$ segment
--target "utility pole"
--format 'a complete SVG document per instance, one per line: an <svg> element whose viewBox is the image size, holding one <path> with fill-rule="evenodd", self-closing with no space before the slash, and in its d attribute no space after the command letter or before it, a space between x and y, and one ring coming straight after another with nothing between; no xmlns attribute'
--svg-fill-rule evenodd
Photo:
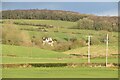
<svg viewBox="0 0 120 80"><path fill-rule="evenodd" d="M107 33L106 42L106 66L107 68L108 58L108 35Z"/></svg>
<svg viewBox="0 0 120 80"><path fill-rule="evenodd" d="M93 36L88 36L88 63L90 63L90 47L91 37Z"/></svg>

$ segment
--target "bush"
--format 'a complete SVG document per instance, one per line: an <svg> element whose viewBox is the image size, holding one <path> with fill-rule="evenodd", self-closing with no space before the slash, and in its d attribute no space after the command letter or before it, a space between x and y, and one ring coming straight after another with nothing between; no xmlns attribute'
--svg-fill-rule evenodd
<svg viewBox="0 0 120 80"><path fill-rule="evenodd" d="M86 18L82 18L84 19L80 19L77 23L78 30L79 29L93 29L93 20Z"/></svg>
<svg viewBox="0 0 120 80"><path fill-rule="evenodd" d="M57 44L55 46L54 50L57 51L65 51L73 49L80 47L86 46L86 41L83 39L79 40L76 38L70 38L69 41L64 42L60 42ZM68 40L67 37L66 39Z"/></svg>
<svg viewBox="0 0 120 80"><path fill-rule="evenodd" d="M59 44L55 45L55 46L54 50L57 51L66 51L71 49L70 45L72 44L69 42L59 42Z"/></svg>
<svg viewBox="0 0 120 80"><path fill-rule="evenodd" d="M12 22L6 22L2 29L2 40L3 44L17 45L31 46L29 45L31 45L31 41L28 34L27 33L27 32L22 31L17 28L17 27L12 24Z"/></svg>

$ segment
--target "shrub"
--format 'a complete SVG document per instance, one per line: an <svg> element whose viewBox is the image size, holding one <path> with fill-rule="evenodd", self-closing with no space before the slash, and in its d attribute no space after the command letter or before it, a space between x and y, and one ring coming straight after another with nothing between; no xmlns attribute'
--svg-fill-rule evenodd
<svg viewBox="0 0 120 80"><path fill-rule="evenodd" d="M59 42L59 44L55 45L55 46L54 50L57 51L64 51L72 49L71 48L71 43L69 42Z"/></svg>
<svg viewBox="0 0 120 80"><path fill-rule="evenodd" d="M80 47L86 46L86 41L83 39L79 40L76 38L70 38L70 40L65 42L60 42L57 44L55 46L54 50L57 51L65 51L73 49ZM67 38L67 40L68 40L68 39Z"/></svg>
<svg viewBox="0 0 120 80"><path fill-rule="evenodd" d="M81 19L77 22L78 26L77 24L78 28L79 29L93 29L93 22L94 24L93 20L86 18L82 18L84 19Z"/></svg>
<svg viewBox="0 0 120 80"><path fill-rule="evenodd" d="M27 33L27 32L22 31L17 28L17 27L12 24L12 22L6 22L2 29L2 40L3 44L17 45L31 46L29 45L31 45L31 41L28 34Z"/></svg>

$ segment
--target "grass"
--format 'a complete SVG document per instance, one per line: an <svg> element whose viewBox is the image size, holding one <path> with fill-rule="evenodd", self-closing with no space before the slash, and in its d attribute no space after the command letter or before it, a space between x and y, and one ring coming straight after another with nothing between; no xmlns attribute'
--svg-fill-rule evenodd
<svg viewBox="0 0 120 80"><path fill-rule="evenodd" d="M14 64L21 63L85 63L87 62L87 58L77 58L74 56L72 56L68 54L57 52L46 50L41 49L32 47L15 46L8 45L4 45L2 46L3 50L2 52L3 52L2 56L3 54L2 61L4 63L16 63ZM105 63L105 58L94 58L90 60L92 61L90 62L95 63ZM119 59L112 57L114 58L110 57L108 59L109 64L110 63L117 63L117 60Z"/></svg>
<svg viewBox="0 0 120 80"><path fill-rule="evenodd" d="M52 67L54 68L49 67L49 68L42 67L40 68L7 68L3 69L2 73L3 71L3 73L2 77L5 78L117 78L118 76L118 72L116 68L104 68L106 67L98 68L94 68L80 67L81 68L77 67L79 68L64 67Z"/></svg>
<svg viewBox="0 0 120 80"><path fill-rule="evenodd" d="M87 57L83 58L70 55L71 54L82 54L87 55L87 51L88 47L82 47L70 50L62 53L63 52L57 52L49 50L42 49L35 47L14 46L12 45L2 45L2 63L5 64L13 64L39 63L37 64L42 63L87 63ZM113 68L97 67L78 67L78 66L74 68L70 67L45 67L33 68L35 67L28 68L30 67L24 68L3 68L3 73L2 77L5 78L117 78L118 76L118 72L117 68ZM26 25L20 25L12 24L14 25L20 29L25 29L25 30L25 31L29 33L30 37L31 37L34 35L40 38L43 36L49 36L58 40L59 41L67 41L63 38L69 38L74 37L80 40L80 39L84 39L83 38L87 40L87 36L92 34L93 38L98 38L98 40L101 36L105 36L107 32L108 33L110 37L109 42L109 55L114 54L118 54L117 44L118 42L118 33L116 32L98 31L90 30L70 29L71 26L72 28L75 24L76 26L76 22L72 22L56 20L29 20L21 19L19 20L13 20L14 22L23 23L41 24L52 25L55 27L59 27L59 31L57 32L58 28L50 28L46 29L47 31L48 32L36 31L37 29L38 29L38 26ZM91 54L92 56L97 55L103 55L105 56L105 48L106 48L105 44L100 44L98 45L92 45L91 48ZM105 57L100 58L101 57L96 57L98 58L93 58L91 59L91 63L105 63ZM118 58L112 57L108 57L108 63L118 63ZM34 29L35 31L32 31L26 30L27 29ZM0 22L0 25L4 25L5 24L1 24Z"/></svg>
<svg viewBox="0 0 120 80"><path fill-rule="evenodd" d="M28 31L28 32L32 38L33 35L37 37L41 37L46 36L54 38L58 40L59 41L65 41L65 38L77 38L79 40L83 39L87 40L87 37L89 34L92 35L92 38L97 39L100 41L100 39L104 36L106 36L106 33L109 33L109 37L110 37L109 41L109 45L113 45L111 46L115 45L114 46L116 45L117 47L118 41L118 33L117 32L113 32L99 31L89 30L85 30L71 29L60 28L59 31L60 32L53 32L57 30L53 28L52 28L47 30L49 31L48 32L34 31Z"/></svg>
<svg viewBox="0 0 120 80"><path fill-rule="evenodd" d="M26 23L30 24L28 23L32 24L30 23L35 24L41 24L52 25L56 27L59 27L59 32L53 32L58 30L58 28L51 28L45 29L49 32L44 32L40 31L39 32L38 26L26 25L18 25L14 24L15 26L21 29L31 29L38 30L38 31L32 31L24 30L27 31L32 38L33 35L38 37L40 38L44 36L46 36L50 37L55 38L60 41L65 41L64 37L65 38L76 37L78 39L83 39L81 38L87 39L88 34L89 35L92 35L94 39L95 38L101 38L99 37L104 36L108 33L110 37L110 41L109 42L114 45L115 43L116 45L118 42L118 33L116 32L100 31L90 30L72 29L69 29L70 27L75 25L78 23L74 22L65 21L55 20L36 20L20 19L16 19L14 20L10 19L14 22L22 23ZM7 21L6 19L2 21ZM3 25L5 24L4 22ZM114 44L112 43L114 42Z"/></svg>
<svg viewBox="0 0 120 80"><path fill-rule="evenodd" d="M87 63L88 59L87 61L87 58L64 58L60 59L56 58L37 58L23 57L2 57L2 63L5 64L18 64L23 63L21 64L28 63L39 63L37 64L42 63ZM103 58L92 58L91 61L91 63L105 63L105 60L107 59ZM118 58L108 58L108 63L118 63Z"/></svg>
<svg viewBox="0 0 120 80"><path fill-rule="evenodd" d="M73 26L77 23L75 22L64 21L58 20L35 20L21 19L15 19L17 20L12 20L13 22L22 23L28 23L39 24L37 23L41 24L52 25L56 27L68 27ZM5 21L7 21L6 18Z"/></svg>
<svg viewBox="0 0 120 80"><path fill-rule="evenodd" d="M14 55L18 57L26 57L39 58L61 58L61 57L65 58L66 57L71 57L68 55L63 53L52 51L42 49L33 47L29 47L19 46L4 45L2 47L2 52L4 56L10 55Z"/></svg>
<svg viewBox="0 0 120 80"><path fill-rule="evenodd" d="M104 55L105 57L106 53L106 45L92 45L91 48L91 55L94 55L92 56L97 55ZM87 55L88 53L87 49L88 51L88 47L86 46L87 47L83 47L75 49L73 49L65 52L63 53L70 54L80 54ZM116 46L109 46L109 52L108 53L109 55L114 54L118 54L118 47Z"/></svg>

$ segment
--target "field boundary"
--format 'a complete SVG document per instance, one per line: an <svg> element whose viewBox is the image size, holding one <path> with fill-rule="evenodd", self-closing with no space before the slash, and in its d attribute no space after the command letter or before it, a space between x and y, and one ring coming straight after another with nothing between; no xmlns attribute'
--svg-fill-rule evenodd
<svg viewBox="0 0 120 80"><path fill-rule="evenodd" d="M0 64L1 65L2 65L3 68L9 68L22 67L26 68L27 67L68 67L66 66L71 67L104 67L107 65L104 63L23 63L25 64ZM108 66L106 67L120 67L120 64L116 63L108 63Z"/></svg>

